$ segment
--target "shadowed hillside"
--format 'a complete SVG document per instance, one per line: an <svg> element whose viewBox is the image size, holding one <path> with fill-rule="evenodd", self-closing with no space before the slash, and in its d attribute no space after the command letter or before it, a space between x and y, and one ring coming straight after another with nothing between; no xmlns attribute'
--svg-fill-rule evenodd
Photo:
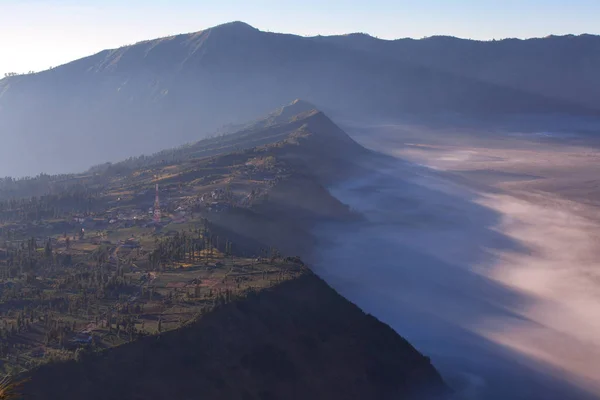
<svg viewBox="0 0 600 400"><path fill-rule="evenodd" d="M591 113L585 107L560 99L524 92L519 88L482 81L443 70L437 66L422 66L405 57L398 57L391 51L375 51L366 56L363 50L311 38L263 32L239 21L198 32L142 42L114 50L108 50L38 74L10 77L0 81L0 130L5 138L0 155L0 175L35 174L42 170L52 173L71 172L105 160L115 161L141 152L146 153L196 140L226 124L248 120L296 98L304 98L325 110L343 114L391 117L404 113L465 113L479 115L513 113Z"/></svg>
<svg viewBox="0 0 600 400"><path fill-rule="evenodd" d="M96 399L119 398L151 400L197 398L224 399L395 399L424 399L443 394L446 388L430 362L390 328L338 295L325 283L314 275L308 274L293 281L289 281L240 301L224 305L187 327L158 336L154 336L76 361L42 367L32 372L23 392L27 399Z"/></svg>

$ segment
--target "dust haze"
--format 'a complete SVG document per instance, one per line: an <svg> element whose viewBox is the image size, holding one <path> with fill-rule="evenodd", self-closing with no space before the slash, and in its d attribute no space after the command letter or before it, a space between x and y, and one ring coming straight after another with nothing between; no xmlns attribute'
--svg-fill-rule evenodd
<svg viewBox="0 0 600 400"><path fill-rule="evenodd" d="M592 133L600 131L600 123L588 120L565 121L561 124L534 120L496 124L466 123L451 125L413 122L368 124L345 121L342 127L363 145L395 157L386 167L332 189L338 198L366 216L367 223L322 225L316 230L321 242L316 257L316 271L344 296L392 326L432 360L456 392L456 399L591 399L600 396L600 183L600 145Z"/></svg>

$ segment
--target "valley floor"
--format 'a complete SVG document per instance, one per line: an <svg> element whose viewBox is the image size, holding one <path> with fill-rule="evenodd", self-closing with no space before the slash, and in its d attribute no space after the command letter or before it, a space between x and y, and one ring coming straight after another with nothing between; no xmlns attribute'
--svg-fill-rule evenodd
<svg viewBox="0 0 600 400"><path fill-rule="evenodd" d="M399 158L385 170L374 171L373 176L335 188L334 195L367 216L368 222L352 225L328 224L316 230L323 244L316 253L316 271L344 296L388 323L425 354L429 355L461 399L585 399L600 396L600 277L599 216L600 194L600 152L593 141L553 138L507 132L469 136L472 132L419 131L420 127L387 125L350 130L361 143Z"/></svg>

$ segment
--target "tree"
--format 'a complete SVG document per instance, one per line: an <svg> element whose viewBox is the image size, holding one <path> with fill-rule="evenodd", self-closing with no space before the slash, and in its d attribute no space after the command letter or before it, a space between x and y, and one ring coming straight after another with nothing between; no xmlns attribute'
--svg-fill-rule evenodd
<svg viewBox="0 0 600 400"><path fill-rule="evenodd" d="M52 250L51 239L49 238L46 243L45 248L45 257L47 258L51 258L52 256Z"/></svg>
<svg viewBox="0 0 600 400"><path fill-rule="evenodd" d="M82 362L85 358L87 355L87 351L85 348L79 347L75 352L75 360L78 362Z"/></svg>

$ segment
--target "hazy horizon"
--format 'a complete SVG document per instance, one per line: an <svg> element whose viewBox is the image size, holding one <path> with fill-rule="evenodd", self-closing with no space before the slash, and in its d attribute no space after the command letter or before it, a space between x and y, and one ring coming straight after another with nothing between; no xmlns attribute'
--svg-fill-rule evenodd
<svg viewBox="0 0 600 400"><path fill-rule="evenodd" d="M522 39L571 34L600 34L594 18L600 11L600 4L586 0L577 0L565 5L558 1L540 1L506 2L500 6L489 1L462 0L451 5L437 0L422 1L418 4L377 0L368 6L356 1L331 1L325 8L314 0L299 4L263 0L259 6L246 4L238 0L223 1L217 4L180 0L171 3L157 0L142 3L135 1L124 4L114 1L78 3L70 0L28 1L7 0L0 4L0 48L4 49L0 64L0 77L9 72L23 73L40 71L94 54L105 49L116 48L144 40L198 31L232 21L243 21L261 30L306 36L335 35L363 32L382 39L419 38L444 35L467 39L482 40L513 38ZM544 19L538 18L542 10Z"/></svg>

